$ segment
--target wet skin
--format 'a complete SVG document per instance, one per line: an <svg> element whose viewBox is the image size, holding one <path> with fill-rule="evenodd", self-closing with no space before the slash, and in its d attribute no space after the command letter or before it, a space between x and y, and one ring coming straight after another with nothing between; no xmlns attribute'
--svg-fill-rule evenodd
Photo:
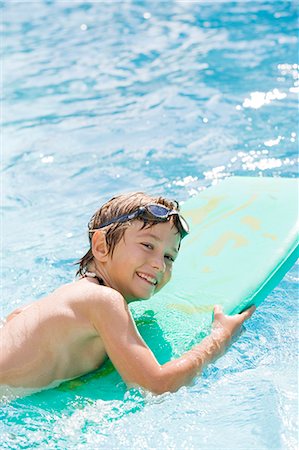
<svg viewBox="0 0 299 450"><path fill-rule="evenodd" d="M90 269L104 280L105 286L99 285L95 278L83 278L75 282L61 287L48 296L26 307L18 309L8 316L8 321L0 331L1 350L0 355L0 384L28 387L39 387L48 386L52 381L74 378L98 368L108 356L124 380L129 384L138 385L155 393L174 391L190 382L206 365L222 354L243 323L252 315L254 308L234 316L225 316L218 305L214 310L214 320L211 335L176 360L160 365L137 331L128 307L128 302L149 298L169 281L173 264L179 248L180 237L171 220L142 230L142 223L136 220L129 226L120 242L116 246L112 255L108 253L104 230L99 230L93 234L92 244L94 259Z"/></svg>
<svg viewBox="0 0 299 450"><path fill-rule="evenodd" d="M73 378L98 368L103 362L107 355L101 332L102 322L111 323L110 316L114 314L115 309L121 309L137 340L141 339L138 334L127 307L127 302L149 298L169 281L173 262L177 254L180 237L171 222L158 224L148 229L141 229L142 222L136 221L126 231L124 237L116 246L112 256L107 254L107 249L103 240L104 234L98 231L93 238L94 244L99 260L95 259L94 269L105 281L105 286L100 286L94 278L84 278L61 287L45 298L17 310L10 314L7 322L0 332L1 345L0 360L0 383L14 386L35 387L46 386L54 380ZM118 334L112 326L106 339L117 345Z"/></svg>

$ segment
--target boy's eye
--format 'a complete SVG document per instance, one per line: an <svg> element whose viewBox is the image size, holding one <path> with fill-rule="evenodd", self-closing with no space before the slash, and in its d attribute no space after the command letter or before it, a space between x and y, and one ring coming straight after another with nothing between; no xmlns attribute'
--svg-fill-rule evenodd
<svg viewBox="0 0 299 450"><path fill-rule="evenodd" d="M165 258L171 262L173 263L175 260L175 258L170 255L165 255Z"/></svg>
<svg viewBox="0 0 299 450"><path fill-rule="evenodd" d="M152 244L148 243L142 243L142 245L149 249L153 249L154 248Z"/></svg>

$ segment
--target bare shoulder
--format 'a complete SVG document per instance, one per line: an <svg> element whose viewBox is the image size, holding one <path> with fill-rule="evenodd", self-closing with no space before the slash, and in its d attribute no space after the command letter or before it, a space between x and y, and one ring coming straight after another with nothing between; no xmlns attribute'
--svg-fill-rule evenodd
<svg viewBox="0 0 299 450"><path fill-rule="evenodd" d="M117 291L109 287L99 285L97 282L89 279L81 279L75 282L65 285L57 289L53 294L58 297L63 297L67 302L76 303L83 303L87 307L100 309L118 305L127 306L127 304L121 294Z"/></svg>
<svg viewBox="0 0 299 450"><path fill-rule="evenodd" d="M103 320L109 319L112 315L117 316L117 312L126 317L130 315L127 304L121 294L117 291L111 288L99 285L97 282L89 279L83 279L61 286L45 297L37 301L19 308L11 313L7 318L6 323L17 323L13 320L16 316L22 319L33 321L37 317L44 320L61 317L68 318L74 317L78 320L87 320L90 324L99 323Z"/></svg>
<svg viewBox="0 0 299 450"><path fill-rule="evenodd" d="M95 282L87 279L83 279L74 283L67 289L70 291L67 296L70 298L69 303L70 308L77 311L91 323L98 332L101 332L102 326L103 323L111 325L112 329L116 329L114 323L115 320L119 325L119 321L131 321L131 317L128 306L123 296L117 291L109 287L102 286Z"/></svg>

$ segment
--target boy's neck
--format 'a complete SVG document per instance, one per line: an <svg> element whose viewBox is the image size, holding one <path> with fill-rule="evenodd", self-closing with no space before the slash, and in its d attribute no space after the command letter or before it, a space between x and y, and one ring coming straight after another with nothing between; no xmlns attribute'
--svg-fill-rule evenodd
<svg viewBox="0 0 299 450"><path fill-rule="evenodd" d="M105 285L104 280L94 272L88 271L87 270L84 274L84 277L89 277L97 279L97 281L98 281L100 285Z"/></svg>

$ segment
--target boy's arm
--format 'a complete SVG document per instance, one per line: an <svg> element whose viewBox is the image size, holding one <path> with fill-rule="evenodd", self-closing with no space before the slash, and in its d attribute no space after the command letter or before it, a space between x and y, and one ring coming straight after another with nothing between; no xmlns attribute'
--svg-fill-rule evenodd
<svg viewBox="0 0 299 450"><path fill-rule="evenodd" d="M254 307L240 314L233 316L225 316L219 306L214 307L214 320L211 334L200 343L177 359L163 365L159 364L151 351L139 335L126 303L122 296L116 291L105 289L105 294L100 300L101 305L93 315L93 323L101 337L108 355L125 382L141 386L150 391L159 394L169 391L173 392L182 386L188 384L206 365L214 360L224 352L232 337L239 329L245 320L249 319L254 311Z"/></svg>

